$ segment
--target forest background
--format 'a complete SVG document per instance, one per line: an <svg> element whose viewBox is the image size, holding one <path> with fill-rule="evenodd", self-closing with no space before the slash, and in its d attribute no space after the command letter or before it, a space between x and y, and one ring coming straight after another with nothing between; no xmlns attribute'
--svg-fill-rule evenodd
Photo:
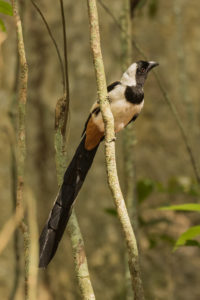
<svg viewBox="0 0 200 300"><path fill-rule="evenodd" d="M195 300L200 298L200 291L198 279L200 261L198 247L182 247L172 252L175 243L179 236L191 226L199 225L199 213L161 212L158 208L162 206L198 202L199 190L185 145L174 117L165 101L154 77L151 73L145 85L145 105L142 113L134 125L135 139L133 154L135 165L135 173L136 197L138 201L137 215L138 219L137 234L144 288L147 299L188 299ZM200 3L196 0L191 1L189 6L185 0L167 1L146 0L135 9L132 25L133 38L145 53L149 60L154 60L160 63L158 74L178 111L192 145L195 157L198 161L200 135L199 124L200 119L198 62L200 49L199 15ZM56 103L62 92L62 80L58 60L53 46L39 15L29 1L20 1L23 18L24 39L29 72L26 131L27 135L26 183L29 187L37 203L38 230L40 231L47 217L57 192L54 140L54 115ZM125 245L106 180L103 146L101 146L76 203L76 210L85 243L92 282L98 299L125 299L125 261L124 257ZM96 86L89 40L89 30L86 1L80 1L75 4L68 0L65 5L67 27L70 92L70 124L67 137L67 166L77 146L90 107L96 98ZM11 166L13 130L10 116L17 111L12 102L15 95L17 55L15 24L11 16L3 16L7 32L0 32L0 110L1 114L0 133L0 173L1 204L0 225L1 229L13 212L12 189L12 170ZM39 271L39 299L79 299L80 297L75 278L72 253L69 239L66 233L54 259L47 269ZM115 20L120 21L122 1L108 1L104 2L115 19L106 11L99 1L98 6L102 49L107 80L108 84L120 79L122 72L122 55L121 32ZM16 274L16 241L12 239L0 257L0 292L6 300L10 297ZM62 31L59 7L57 3L49 3L38 1L61 48L62 48ZM124 175L123 152L123 133L119 133L116 142L118 170L123 191L125 192L126 179ZM20 299L23 288L23 272L20 273L16 299ZM133 61L144 59L134 46L132 52ZM23 241L19 234L18 247L23 250ZM20 270L23 270L23 257L20 257Z"/></svg>

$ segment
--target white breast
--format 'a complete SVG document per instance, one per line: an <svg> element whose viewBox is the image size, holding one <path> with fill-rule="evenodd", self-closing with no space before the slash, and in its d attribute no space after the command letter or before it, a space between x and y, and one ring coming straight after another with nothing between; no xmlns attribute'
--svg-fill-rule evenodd
<svg viewBox="0 0 200 300"><path fill-rule="evenodd" d="M116 97L116 95L114 97L115 101L111 102L111 110L113 114L115 123L115 131L116 133L123 129L130 121L135 115L139 114L144 104L144 99L139 105L133 104L125 100L124 95L122 98ZM94 123L98 126L99 130L103 132L104 130L104 125L101 114L100 112L97 116L93 115L93 119ZM117 96L119 96L118 92ZM109 96L110 98L110 93Z"/></svg>

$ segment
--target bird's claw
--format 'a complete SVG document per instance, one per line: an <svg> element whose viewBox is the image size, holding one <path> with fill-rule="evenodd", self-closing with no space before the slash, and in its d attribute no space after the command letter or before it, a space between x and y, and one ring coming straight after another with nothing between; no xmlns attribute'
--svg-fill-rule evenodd
<svg viewBox="0 0 200 300"><path fill-rule="evenodd" d="M115 137L117 136L113 137L112 139L106 141L109 143L114 142L115 142L117 138Z"/></svg>

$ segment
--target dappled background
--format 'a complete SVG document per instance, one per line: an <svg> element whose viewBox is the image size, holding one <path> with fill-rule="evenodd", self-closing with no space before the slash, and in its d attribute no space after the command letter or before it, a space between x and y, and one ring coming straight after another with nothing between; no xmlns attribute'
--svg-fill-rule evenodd
<svg viewBox="0 0 200 300"><path fill-rule="evenodd" d="M199 225L199 214L168 211L158 211L159 207L167 205L198 202L199 191L187 151L175 119L165 101L153 75L151 73L145 86L145 105L142 113L134 125L136 141L133 150L135 164L136 194L138 202L138 219L137 234L146 299L169 300L196 300L200 298L199 275L200 268L199 247L180 247L176 252L172 252L174 245L180 234L193 225ZM149 59L160 62L158 73L170 97L177 108L192 144L196 159L199 159L200 123L199 88L200 75L198 66L200 50L200 41L199 18L200 2L195 0L189 2L184 0L168 1L150 0L140 2L134 13L133 26L133 37ZM37 202L38 227L40 232L47 217L57 192L54 140L54 113L56 102L62 94L62 80L59 63L54 48L40 17L28 0L23 6L21 10L27 59L29 67L27 114L27 141L26 184L30 187ZM125 299L125 245L110 193L107 184L102 144L76 202L76 211L84 239L92 281L97 299ZM66 0L65 7L67 26L70 91L70 123L67 136L67 166L79 142L80 136L91 105L96 98L96 85L89 41L89 30L86 1L75 1ZM0 133L0 178L1 200L0 228L13 213L12 190L12 156L11 145L14 138L10 117L17 112L14 104L17 64L15 27L12 17L4 17L6 33L0 32L0 110L1 114ZM69 237L66 232L55 257L47 269L39 271L39 299L80 299L74 272L72 254ZM99 12L103 57L108 84L120 78L122 73L121 60L122 47L120 30L112 16L99 4ZM15 251L16 243L13 239L0 257L0 295L5 299L9 299L14 284L15 272ZM62 50L62 29L58 1L37 1L44 13ZM123 133L119 133L116 143L118 171L123 191L125 182L123 163ZM120 23L122 1L103 1ZM23 279L21 274L16 299L22 299ZM143 58L133 46L133 62ZM18 245L23 253L23 240L19 234ZM23 255L19 260L23 269Z"/></svg>

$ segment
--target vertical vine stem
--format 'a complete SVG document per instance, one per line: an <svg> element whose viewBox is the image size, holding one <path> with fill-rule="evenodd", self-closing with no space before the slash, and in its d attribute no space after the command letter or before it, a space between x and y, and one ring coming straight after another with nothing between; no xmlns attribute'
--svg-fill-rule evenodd
<svg viewBox="0 0 200 300"><path fill-rule="evenodd" d="M68 225L68 230L70 237L74 259L75 268L75 272L77 280L81 293L82 299L87 300L94 300L95 297L90 278L84 246L84 242L82 236L76 216L74 211L72 211L72 214L69 220ZM65 143L65 137L62 129L65 123L65 104L66 106L65 96L58 101L56 106L55 123L55 141L56 157L56 161L57 175L58 185L61 186L63 180L63 176L65 169L65 165L66 157L64 149Z"/></svg>
<svg viewBox="0 0 200 300"><path fill-rule="evenodd" d="M64 48L65 86L65 91L63 97L59 99L56 105L55 116L55 140L56 158L57 178L59 187L61 186L65 169L66 154L65 149L65 138L66 128L68 120L69 108L70 94L69 90L68 67L67 44L66 28L63 2L64 1L60 0L60 4L62 20L63 34ZM84 242L74 210L73 210L70 218L68 224L68 230L71 242L73 255L74 256L75 272L81 295L83 300L95 300L95 297L89 273L86 255L85 253Z"/></svg>
<svg viewBox="0 0 200 300"><path fill-rule="evenodd" d="M31 2L39 14L43 21L48 33L55 48L58 58L60 66L62 76L63 88L64 94L65 92L65 84L66 86L65 77L65 72L63 64L62 59L59 48L58 47L57 43L55 39L48 23L44 15L38 5L32 0L31 1Z"/></svg>
<svg viewBox="0 0 200 300"><path fill-rule="evenodd" d="M18 148L17 155L17 177L16 210L21 210L23 206L24 190L24 172L25 168L26 146L25 122L26 112L27 92L28 72L28 68L26 59L21 20L18 11L17 2L16 0L12 0L13 13L17 32L18 47L20 66L19 90L18 107L18 133L17 144ZM24 242L24 248L25 270L25 298L28 299L28 284L29 262L29 236L27 227L23 221L19 224L23 234Z"/></svg>
<svg viewBox="0 0 200 300"><path fill-rule="evenodd" d="M83 300L95 300L95 296L91 282L90 276L89 274L87 260L85 252L85 248L84 243L77 219L74 210L73 210L70 218L68 226L68 230L70 237L72 246L72 250L74 259L75 267L75 271L78 281L79 287L81 294Z"/></svg>
<svg viewBox="0 0 200 300"><path fill-rule="evenodd" d="M134 159L133 155L134 145L136 140L134 132L133 124L132 122L123 132L123 137L124 141L123 146L124 160L124 164L126 183L126 188L125 186L126 194L126 202L128 211L131 218L132 225L137 225L137 221L135 217L136 216L134 212L135 206L134 188L135 182L135 176ZM130 0L123 0L122 14L121 19L121 27L124 29L121 32L122 56L122 68L124 72L133 61L132 56L133 48L132 50L131 31L131 19Z"/></svg>
<svg viewBox="0 0 200 300"><path fill-rule="evenodd" d="M101 51L99 30L98 15L97 8L95 0L87 0L90 29L91 50L92 50L95 72L97 83L97 91L100 104L100 107L104 122L105 126L105 152L107 173L108 183L113 197L120 222L126 241L129 260L129 265L134 293L135 300L143 300L144 296L141 277L140 272L138 252L136 240L131 224L126 207L122 193L120 188L116 166L115 151L115 144L114 121L113 117L108 100L106 83L103 60Z"/></svg>
<svg viewBox="0 0 200 300"><path fill-rule="evenodd" d="M69 106L70 98L69 87L68 68L68 60L67 49L67 45L66 26L64 9L63 0L60 0L61 15L62 19L63 37L64 55L64 65L65 75L64 90L65 90L64 94L66 99L65 102L66 102L65 107L65 113L63 130L63 134L65 137L66 133L66 128L68 120L69 112Z"/></svg>
<svg viewBox="0 0 200 300"><path fill-rule="evenodd" d="M123 145L124 167L125 189L125 199L127 208L134 231L137 233L137 227L138 223L137 214L137 203L135 191L136 186L136 182L134 156L134 147L136 140L133 123L131 123L123 132ZM133 50L131 38L132 34L131 4L129 0L122 0L122 9L121 20L120 24L122 29L121 32L122 63L122 67L123 73L133 61ZM125 260L126 298L126 300L133 299L133 292L131 286L130 272L129 272L127 260L127 254Z"/></svg>

